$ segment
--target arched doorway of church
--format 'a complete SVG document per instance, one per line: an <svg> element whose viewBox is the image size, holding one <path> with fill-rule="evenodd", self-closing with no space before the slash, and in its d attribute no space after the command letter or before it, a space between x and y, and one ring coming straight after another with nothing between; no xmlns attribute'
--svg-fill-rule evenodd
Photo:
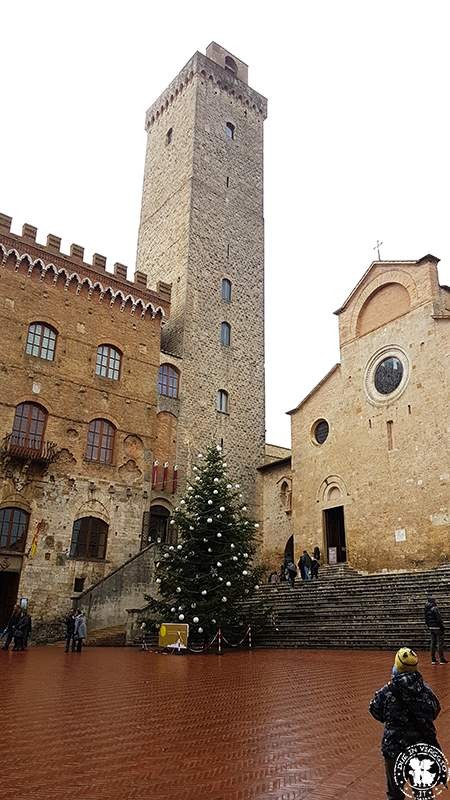
<svg viewBox="0 0 450 800"><path fill-rule="evenodd" d="M337 507L328 508L323 511L326 543L326 550L329 564L335 564L347 562L347 555L344 512L344 506L335 506Z"/></svg>

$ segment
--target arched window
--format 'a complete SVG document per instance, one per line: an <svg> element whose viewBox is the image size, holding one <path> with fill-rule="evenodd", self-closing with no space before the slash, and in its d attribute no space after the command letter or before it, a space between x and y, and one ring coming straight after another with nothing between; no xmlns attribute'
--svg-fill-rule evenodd
<svg viewBox="0 0 450 800"><path fill-rule="evenodd" d="M172 141L173 135L173 128L169 128L166 134L166 138L165 141L166 145L170 145Z"/></svg>
<svg viewBox="0 0 450 800"><path fill-rule="evenodd" d="M222 322L221 324L220 341L223 346L230 346L231 336L231 325L226 322Z"/></svg>
<svg viewBox="0 0 450 800"><path fill-rule="evenodd" d="M29 514L21 509L12 507L0 509L0 549L17 551L18 552L24 552L26 543L29 520Z"/></svg>
<svg viewBox="0 0 450 800"><path fill-rule="evenodd" d="M103 560L106 554L106 550L108 530L108 524L99 518L90 516L78 519L73 523L72 536L70 548L70 557L87 560Z"/></svg>
<svg viewBox="0 0 450 800"><path fill-rule="evenodd" d="M121 356L120 352L115 348L108 344L104 344L97 347L96 367L96 374L101 377L107 378L113 380L118 380L120 376Z"/></svg>
<svg viewBox="0 0 450 800"><path fill-rule="evenodd" d="M34 322L29 325L27 337L26 350L27 354L50 361L54 360L56 341L57 334L55 330L44 323L40 322Z"/></svg>
<svg viewBox="0 0 450 800"><path fill-rule="evenodd" d="M229 397L228 393L224 390L219 390L217 394L216 404L216 408L218 412L224 413L228 413L229 403Z"/></svg>
<svg viewBox="0 0 450 800"><path fill-rule="evenodd" d="M287 480L283 480L280 487L280 496L281 504L285 511L289 511L291 508L291 490L289 484Z"/></svg>
<svg viewBox="0 0 450 800"><path fill-rule="evenodd" d="M179 381L179 373L177 369L170 364L161 364L159 371L158 390L160 395L176 398L178 397Z"/></svg>
<svg viewBox="0 0 450 800"><path fill-rule="evenodd" d="M233 75L237 76L237 65L235 61L230 56L226 56L225 59L225 70L230 71Z"/></svg>
<svg viewBox="0 0 450 800"><path fill-rule="evenodd" d="M86 455L86 459L90 461L106 464L111 464L113 460L113 456L115 432L114 426L108 421L104 419L95 419L90 422L88 431Z"/></svg>
<svg viewBox="0 0 450 800"><path fill-rule="evenodd" d="M233 140L235 137L235 127L231 122L227 122L225 126L226 137L230 140Z"/></svg>
<svg viewBox="0 0 450 800"><path fill-rule="evenodd" d="M231 299L232 285L230 279L223 278L222 281L221 292L222 300L225 302L230 303Z"/></svg>
<svg viewBox="0 0 450 800"><path fill-rule="evenodd" d="M21 403L16 408L12 432L10 440L11 444L22 448L26 448L35 451L39 451L42 449L44 432L47 418L47 412L39 405L32 403Z"/></svg>

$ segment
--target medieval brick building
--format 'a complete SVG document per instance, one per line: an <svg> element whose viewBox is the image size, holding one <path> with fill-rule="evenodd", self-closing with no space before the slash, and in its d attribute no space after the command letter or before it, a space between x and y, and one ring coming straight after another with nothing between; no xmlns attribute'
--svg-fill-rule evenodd
<svg viewBox="0 0 450 800"><path fill-rule="evenodd" d="M25 224L21 235L11 232L11 218L0 215L0 314L5 333L0 348L0 606L3 622L18 595L28 598L35 618L52 618L65 611L73 598L117 568L149 542L169 537L168 520L176 495L183 490L192 459L212 441L225 447L231 475L241 482L254 515L258 509L256 470L264 455L264 325L263 128L267 100L248 86L248 66L213 42L204 56L197 52L149 110L145 119L148 138L135 281L127 281L127 267L116 263L113 274L105 270L106 258L96 254L91 265L83 261L83 248L72 244L69 255L61 253L59 238L49 234L46 245L37 244L35 227ZM147 289L147 276L156 290Z"/></svg>

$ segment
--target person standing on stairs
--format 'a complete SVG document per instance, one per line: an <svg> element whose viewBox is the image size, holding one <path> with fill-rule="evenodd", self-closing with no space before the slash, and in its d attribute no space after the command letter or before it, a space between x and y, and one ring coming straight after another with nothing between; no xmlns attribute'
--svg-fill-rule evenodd
<svg viewBox="0 0 450 800"><path fill-rule="evenodd" d="M300 559L300 563L303 567L303 572L302 576L304 580L311 580L311 574L312 560L308 552L304 550ZM302 572L302 567L300 567L300 568Z"/></svg>
<svg viewBox="0 0 450 800"><path fill-rule="evenodd" d="M296 575L297 577L297 568L294 563L290 558L286 563L286 578L290 583L292 588L294 588L295 580Z"/></svg>
<svg viewBox="0 0 450 800"><path fill-rule="evenodd" d="M430 632L430 641L431 663L436 665L436 650L439 654L439 663L443 664L448 663L445 657L444 650L444 624L439 610L435 598L429 597L424 610L425 618L425 622Z"/></svg>
<svg viewBox="0 0 450 800"><path fill-rule="evenodd" d="M441 711L439 701L418 671L418 657L414 651L406 647L401 647L396 654L392 678L387 684L376 692L369 706L369 712L378 721L384 723L384 731L381 748L385 763L388 800L404 800L403 786L399 786L395 778L395 763L398 756L410 746L421 743L429 744L441 750L437 740L434 722Z"/></svg>

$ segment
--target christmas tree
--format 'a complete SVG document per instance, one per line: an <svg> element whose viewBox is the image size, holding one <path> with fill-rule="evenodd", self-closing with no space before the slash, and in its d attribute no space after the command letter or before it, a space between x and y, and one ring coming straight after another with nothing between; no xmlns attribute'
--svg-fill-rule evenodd
<svg viewBox="0 0 450 800"><path fill-rule="evenodd" d="M246 516L246 508L239 484L232 485L227 476L227 465L220 446L211 446L204 455L200 454L185 495L170 521L170 526L175 526L178 534L177 545L163 545L160 560L157 564L156 580L159 590L157 598L147 597L150 609L160 622L181 622L189 624L191 638L206 639L216 632L219 627L231 630L249 621L242 619L241 602L250 597L257 585L262 570L253 567L258 525Z"/></svg>

